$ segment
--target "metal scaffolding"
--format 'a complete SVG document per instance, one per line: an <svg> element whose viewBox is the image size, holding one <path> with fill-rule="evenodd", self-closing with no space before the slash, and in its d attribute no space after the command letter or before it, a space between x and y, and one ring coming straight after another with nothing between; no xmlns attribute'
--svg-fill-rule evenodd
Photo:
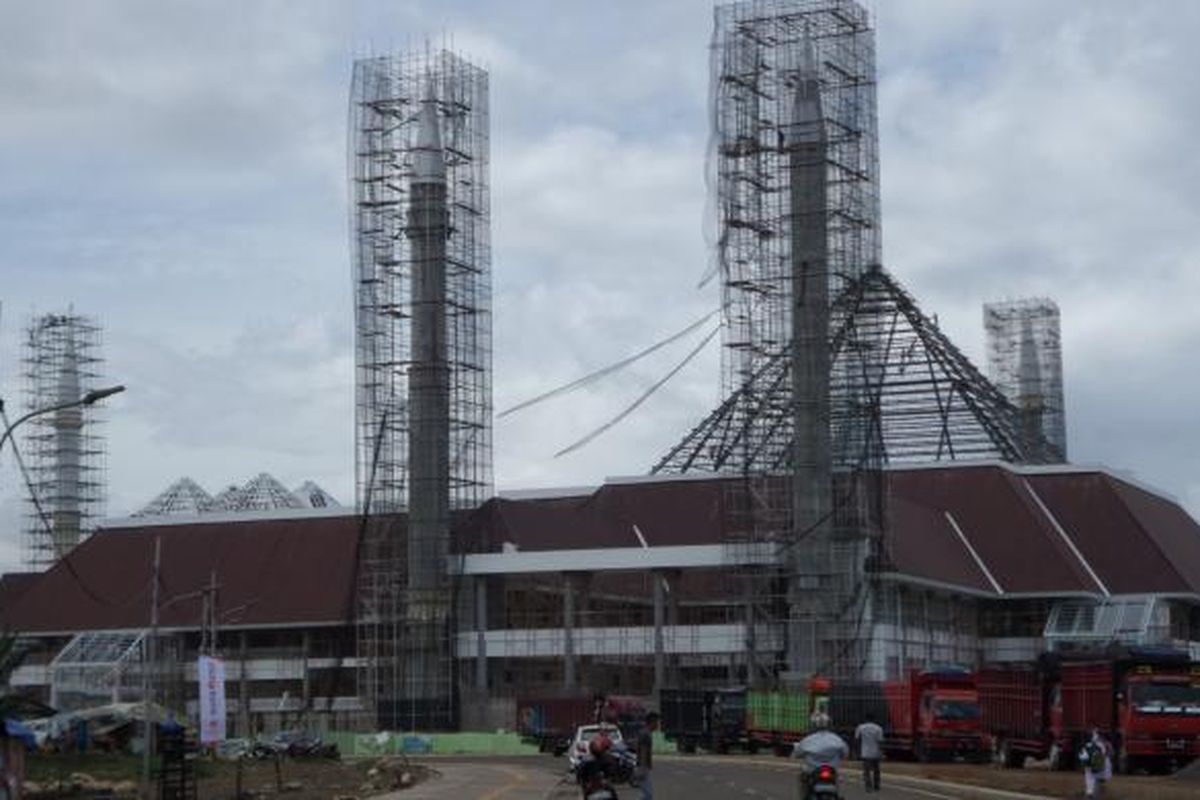
<svg viewBox="0 0 1200 800"><path fill-rule="evenodd" d="M1067 453L1059 308L1052 300L1043 297L985 304L983 314L987 343L988 375L1003 394L1018 410L1027 449L1033 450L1044 444L1050 445L1041 455L1044 461L1065 461Z"/></svg>
<svg viewBox="0 0 1200 800"><path fill-rule="evenodd" d="M818 672L848 678L879 671L870 647L871 597L879 589L873 574L888 569L882 467L889 462L992 458L1031 463L1047 461L1043 438L1023 428L1019 410L966 359L881 265L873 30L867 12L854 0L754 0L718 7L712 52L713 130L710 170L715 196L717 248L725 311L722 370L726 400L657 464L653 472L711 471L742 476L727 485L727 545L733 549L781 542L785 555L779 568L742 570L743 614L748 630L786 620L787 651L771 653L748 639L744 664L749 682L796 679Z"/></svg>
<svg viewBox="0 0 1200 800"><path fill-rule="evenodd" d="M741 475L727 502L731 548L778 542L785 543L784 576L754 568L743 575L747 629L764 622L787 621L787 651L782 663L756 663L754 642L747 642L748 679L753 682L779 675L856 674L864 655L857 629L867 606L869 578L863 570L880 538L882 508L877 331L861 314L848 316L833 302L881 260L873 29L867 12L853 0L752 0L717 7L712 50L712 147L709 160L724 314L722 373L726 401L719 412L726 439L702 443L689 467L718 456L724 469ZM838 328L846 340L839 352L830 354L829 337ZM678 466L678 448L659 467Z"/></svg>
<svg viewBox="0 0 1200 800"><path fill-rule="evenodd" d="M382 728L453 726L455 678L450 646L454 596L445 576L450 514L474 508L490 496L492 488L488 92L487 73L453 52L427 50L356 61L352 81L350 151L356 326L356 451L357 501L366 521L358 571L360 694Z"/></svg>
<svg viewBox="0 0 1200 800"><path fill-rule="evenodd" d="M895 464L958 460L1001 460L1017 463L1052 463L1044 457L1051 445L1043 439L1030 439L1022 428L1022 412L965 357L890 274L881 269L868 272L833 303L843 324L832 332L830 346L835 363L846 343L851 320L872 339L882 342L878 388L879 423L882 433L882 461ZM727 399L655 465L654 473L731 470L751 431L739 426L734 411L742 394L768 394L788 380L788 361L782 354L766 364L748 385ZM782 470L786 465L786 449L756 452L753 464L757 470ZM831 389L834 394L848 390L835 381ZM832 425L850 424L835 414Z"/></svg>
<svg viewBox="0 0 1200 800"><path fill-rule="evenodd" d="M25 562L34 569L43 569L53 564L92 531L104 512L105 492L104 444L98 428L100 422L98 406L77 406L34 417L26 425L24 456L27 460L30 484L25 542ZM95 320L71 312L35 316L28 326L23 360L27 407L30 411L78 401L87 392L97 388L102 364L100 327Z"/></svg>

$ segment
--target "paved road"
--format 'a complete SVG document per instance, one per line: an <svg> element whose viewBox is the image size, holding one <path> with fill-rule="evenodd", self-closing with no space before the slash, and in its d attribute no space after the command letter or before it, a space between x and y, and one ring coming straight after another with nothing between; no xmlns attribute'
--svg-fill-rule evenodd
<svg viewBox="0 0 1200 800"><path fill-rule="evenodd" d="M388 796L387 800L465 800L472 797L481 800L574 800L579 797L577 788L564 780L560 760L545 756L519 758L487 759L438 759L429 761L442 775L411 790ZM793 761L764 759L686 757L658 757L655 769L656 800L797 800L797 771ZM968 788L955 789L929 785L889 785L885 772L883 792L867 794L863 791L854 765L850 764L844 776L842 789L845 800L962 800L989 796ZM627 787L618 787L621 800L636 800L641 794Z"/></svg>

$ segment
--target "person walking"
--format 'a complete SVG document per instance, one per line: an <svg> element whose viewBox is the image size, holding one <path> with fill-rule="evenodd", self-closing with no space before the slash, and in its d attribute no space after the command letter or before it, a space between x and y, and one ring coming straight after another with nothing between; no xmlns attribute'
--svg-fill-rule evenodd
<svg viewBox="0 0 1200 800"><path fill-rule="evenodd" d="M864 722L858 725L854 733L854 739L858 746L859 754L863 768L863 782L865 791L880 791L880 764L882 756L882 743L884 736L883 730L876 722L873 713L866 713Z"/></svg>
<svg viewBox="0 0 1200 800"><path fill-rule="evenodd" d="M1109 745L1101 735L1098 729L1093 729L1091 737L1084 745L1080 753L1080 760L1083 767L1085 782L1085 796L1090 799L1098 798L1102 795L1104 785L1111 776L1111 759Z"/></svg>
<svg viewBox="0 0 1200 800"><path fill-rule="evenodd" d="M637 739L636 754L637 758L636 777L641 790L641 800L653 800L652 764L653 734L659 729L660 721L659 712L651 711L646 714L644 727Z"/></svg>

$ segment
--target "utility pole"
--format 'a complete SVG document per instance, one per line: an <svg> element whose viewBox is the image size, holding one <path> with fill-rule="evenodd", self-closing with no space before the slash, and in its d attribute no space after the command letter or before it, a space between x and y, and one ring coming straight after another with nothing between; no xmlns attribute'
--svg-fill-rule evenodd
<svg viewBox="0 0 1200 800"><path fill-rule="evenodd" d="M142 679L143 701L143 730L144 734L143 753L143 783L147 799L153 795L150 780L151 762L155 739L154 732L156 727L151 721L151 703L155 688L150 671L157 668L155 647L157 635L158 620L161 555L161 537L155 536L151 584L150 627L148 636L143 643L143 672Z"/></svg>

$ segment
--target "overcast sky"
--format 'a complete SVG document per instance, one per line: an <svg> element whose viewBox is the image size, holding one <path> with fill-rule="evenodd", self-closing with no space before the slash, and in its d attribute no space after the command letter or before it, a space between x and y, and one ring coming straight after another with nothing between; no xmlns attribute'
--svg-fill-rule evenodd
<svg viewBox="0 0 1200 800"><path fill-rule="evenodd" d="M328 2L0 0L0 397L20 404L20 333L32 313L74 308L103 322L107 377L130 387L106 411L111 515L129 514L183 474L213 491L268 470L292 488L312 478L346 504L353 501L353 331L345 175L347 96L352 58L448 38L491 70L495 395L498 409L618 359L715 307L715 287L697 288L710 259L704 243L704 160L711 4L705 0L586 0ZM885 263L960 347L982 365L981 303L1008 297L1050 295L1062 308L1068 436L1072 460L1127 470L1200 512L1200 388L1195 351L1200 339L1200 47L1200 4L1187 0L876 0ZM496 473L499 488L575 485L643 471L719 401L716 343L625 424L576 454L555 460L553 453L606 420L684 357L694 338L594 389L496 423ZM8 451L0 457L0 568L17 566L21 488Z"/></svg>

